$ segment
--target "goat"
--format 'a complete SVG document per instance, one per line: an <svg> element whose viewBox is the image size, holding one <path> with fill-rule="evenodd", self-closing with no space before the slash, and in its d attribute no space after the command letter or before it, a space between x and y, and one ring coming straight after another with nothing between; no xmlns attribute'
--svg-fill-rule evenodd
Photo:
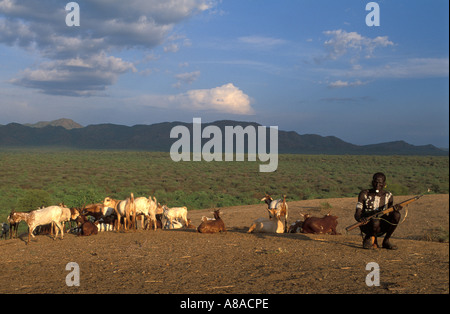
<svg viewBox="0 0 450 314"><path fill-rule="evenodd" d="M167 225L167 221L168 222L172 225L173 225L175 220L182 219L183 225L187 225L187 207L179 207L169 208L165 205L163 205L163 214L166 221L165 225Z"/></svg>
<svg viewBox="0 0 450 314"><path fill-rule="evenodd" d="M65 223L72 220L76 220L76 219L80 214L78 209L76 208L72 208L62 207L62 213L60 222L62 223L62 227L65 228Z"/></svg>
<svg viewBox="0 0 450 314"><path fill-rule="evenodd" d="M81 215L76 218L76 223L77 221L78 226L75 228L70 229L70 232L79 236L84 236L97 235L100 230L98 227L99 224L101 224L100 221L91 221L93 220L88 218L88 215L93 218L94 217L89 215L91 214L87 214L85 215Z"/></svg>
<svg viewBox="0 0 450 314"><path fill-rule="evenodd" d="M302 231L303 225L303 221L299 220L297 220L289 226L288 233L300 233Z"/></svg>
<svg viewBox="0 0 450 314"><path fill-rule="evenodd" d="M10 228L8 224L6 223L2 223L1 226L2 227L1 230L0 240L3 236L5 240L6 240L8 232L9 232Z"/></svg>
<svg viewBox="0 0 450 314"><path fill-rule="evenodd" d="M202 222L196 230L200 233L212 233L223 232L227 232L225 225L219 214L220 214L220 210L215 210L214 213L214 218L216 219L212 220L202 219Z"/></svg>
<svg viewBox="0 0 450 314"><path fill-rule="evenodd" d="M10 239L12 239L13 235L14 233L16 238L18 237L18 228L20 221L25 221L25 215L26 213L15 212L14 208L9 215L8 214L7 220L9 223L10 235ZM12 215L15 214L17 215Z"/></svg>
<svg viewBox="0 0 450 314"><path fill-rule="evenodd" d="M113 231L114 229L115 219L116 219L114 215L110 215L102 218L94 222L98 228L99 233L100 232L105 231Z"/></svg>
<svg viewBox="0 0 450 314"><path fill-rule="evenodd" d="M89 215L95 218L95 220L97 220L101 218L103 216L107 214L105 213L104 212L104 205L100 203L93 203L95 204L90 204L83 207L80 214L85 215ZM107 207L105 211L109 208Z"/></svg>
<svg viewBox="0 0 450 314"><path fill-rule="evenodd" d="M30 236L35 237L33 233L37 226L45 225L50 223L54 223L58 228L54 237L55 240L58 235L58 231L62 232L61 233L61 239L63 239L64 232L62 227L60 223L62 214L63 212L63 208L59 206L50 206L45 208L32 211L28 213L13 213L11 218L13 221L17 221L24 220L27 224L29 228L28 235L28 244L30 241Z"/></svg>
<svg viewBox="0 0 450 314"><path fill-rule="evenodd" d="M152 199L150 196L148 199L145 197L139 197L134 200L135 205L136 215L142 215L146 218L148 222L151 222L153 226L153 230L157 230L157 224L156 213L157 207L156 198ZM141 225L144 230L144 220L141 220Z"/></svg>
<svg viewBox="0 0 450 314"><path fill-rule="evenodd" d="M197 229L197 227L195 227L191 222L191 218L190 220L188 217L187 222L186 228L189 229Z"/></svg>
<svg viewBox="0 0 450 314"><path fill-rule="evenodd" d="M134 201L134 196L131 192L131 198L127 198L126 200L118 200L107 197L105 198L103 203L104 207L104 213L107 207L113 208L117 216L117 224L115 229L120 232L120 225L122 216L124 219L124 226L125 232L128 228L127 227L131 218L131 211L135 210ZM133 205L129 204L133 201Z"/></svg>
<svg viewBox="0 0 450 314"><path fill-rule="evenodd" d="M312 217L308 214L304 215L305 219L303 223L303 228L302 233L325 234L339 235L341 233L337 233L336 228L338 223L337 221L338 217L328 214L321 218L316 217Z"/></svg>
<svg viewBox="0 0 450 314"><path fill-rule="evenodd" d="M284 230L285 234L287 232L288 224L288 205L286 202L286 195L283 195L283 199L273 200L271 196L266 193L264 198L260 200L263 201L268 205L269 218L273 218L274 214L272 213L271 209L275 209L277 218L281 220L281 217L284 217Z"/></svg>
<svg viewBox="0 0 450 314"><path fill-rule="evenodd" d="M98 230L97 226L93 223L89 221L84 222L81 227L81 232L78 234L84 236L96 235L98 234Z"/></svg>
<svg viewBox="0 0 450 314"><path fill-rule="evenodd" d="M279 216L276 214L277 210L275 209L269 209L270 215L271 213L271 218L267 219L268 218L260 218L256 219L250 227L248 231L248 233L284 233L284 228Z"/></svg>
<svg viewBox="0 0 450 314"><path fill-rule="evenodd" d="M183 223L178 220L179 219L174 219L171 224L167 219L165 226L164 224L164 229L180 229L184 227L185 225L181 224Z"/></svg>

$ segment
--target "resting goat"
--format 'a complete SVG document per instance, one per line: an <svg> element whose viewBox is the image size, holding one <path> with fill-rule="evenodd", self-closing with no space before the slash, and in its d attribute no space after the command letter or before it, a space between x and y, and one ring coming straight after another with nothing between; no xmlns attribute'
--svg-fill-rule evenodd
<svg viewBox="0 0 450 314"><path fill-rule="evenodd" d="M220 217L219 214L220 214L220 210L215 210L214 213L214 220L210 220L203 218L202 219L202 223L198 226L197 231L200 233L210 233L227 232L225 225L223 221Z"/></svg>
<svg viewBox="0 0 450 314"><path fill-rule="evenodd" d="M281 217L284 217L284 232L287 232L288 226L288 205L286 202L286 195L283 196L283 199L273 200L271 196L266 193L264 198L260 200L263 201L268 205L269 217L270 218L276 217L281 220ZM275 209L275 214L270 210Z"/></svg>
<svg viewBox="0 0 450 314"><path fill-rule="evenodd" d="M276 209L268 209L271 214L272 218L260 218L256 219L250 227L248 231L248 233L283 233L284 231L283 223L280 221L280 217L276 215Z"/></svg>
<svg viewBox="0 0 450 314"><path fill-rule="evenodd" d="M339 235L340 233L337 232L336 229L338 223L337 221L338 217L328 214L321 218L316 217L312 217L308 214L304 215L305 219L303 223L302 233L325 234Z"/></svg>

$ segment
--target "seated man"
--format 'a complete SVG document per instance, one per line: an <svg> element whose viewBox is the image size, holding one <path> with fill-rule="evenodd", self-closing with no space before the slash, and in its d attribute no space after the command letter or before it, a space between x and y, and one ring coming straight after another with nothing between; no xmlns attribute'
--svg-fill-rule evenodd
<svg viewBox="0 0 450 314"><path fill-rule="evenodd" d="M385 235L382 245L383 248L390 249L397 249L397 246L391 244L389 240L396 228L400 220L401 216L399 210L402 208L397 205L394 211L378 218L368 220L366 217L393 206L393 197L392 193L383 190L386 186L386 176L382 173L377 173L373 175L372 185L372 189L364 190L360 192L354 217L359 222L365 222L365 224L360 227L361 232L365 234L365 237L363 241L363 248L367 249L378 248L377 237Z"/></svg>

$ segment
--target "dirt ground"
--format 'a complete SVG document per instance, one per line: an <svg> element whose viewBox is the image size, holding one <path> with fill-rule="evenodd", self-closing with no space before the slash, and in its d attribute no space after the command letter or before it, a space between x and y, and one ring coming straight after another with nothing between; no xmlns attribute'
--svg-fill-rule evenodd
<svg viewBox="0 0 450 314"><path fill-rule="evenodd" d="M54 240L48 236L39 236L27 246L25 233L18 239L0 240L0 293L105 293L188 294L382 294L449 294L449 244L420 240L416 240L429 233L432 228L449 228L449 195L428 195L409 205L407 218L397 229L391 241L400 248L394 251L385 249L363 250L358 228L346 234L345 227L354 223L353 217L356 199L352 198L289 202L290 222L300 219L300 213L309 213L315 216L321 216L329 212L339 217L338 231L343 235L267 234L246 234L253 219L266 216L266 205L262 203L258 205L222 208L222 217L228 229L228 233L216 234L200 234L193 230L168 230L100 233L96 236L82 237L66 234L63 240ZM366 286L366 278L372 269L366 270L366 265L371 262L379 263L380 270L380 286ZM76 262L80 269L80 286L66 286L66 278L73 269L65 270L68 262ZM189 211L188 216L196 226L203 215L212 217L211 210ZM396 197L396 203L411 197Z"/></svg>

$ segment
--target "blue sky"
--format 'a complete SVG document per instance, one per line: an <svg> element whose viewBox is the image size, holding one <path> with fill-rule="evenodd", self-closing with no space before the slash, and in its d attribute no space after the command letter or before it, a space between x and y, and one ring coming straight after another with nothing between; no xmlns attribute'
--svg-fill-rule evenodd
<svg viewBox="0 0 450 314"><path fill-rule="evenodd" d="M65 117L84 125L106 123L131 125L173 121L191 122L195 116L206 122L224 119L256 122L303 134L333 135L353 144L369 144L401 140L417 145L430 144L448 148L449 138L449 2L444 0L376 1L380 8L380 26L366 26L366 1L356 0L339 1L333 0L144 0L117 1L105 0L77 1L80 7L80 26L68 27L65 22L67 1L49 0L0 0L0 124L47 121Z"/></svg>

